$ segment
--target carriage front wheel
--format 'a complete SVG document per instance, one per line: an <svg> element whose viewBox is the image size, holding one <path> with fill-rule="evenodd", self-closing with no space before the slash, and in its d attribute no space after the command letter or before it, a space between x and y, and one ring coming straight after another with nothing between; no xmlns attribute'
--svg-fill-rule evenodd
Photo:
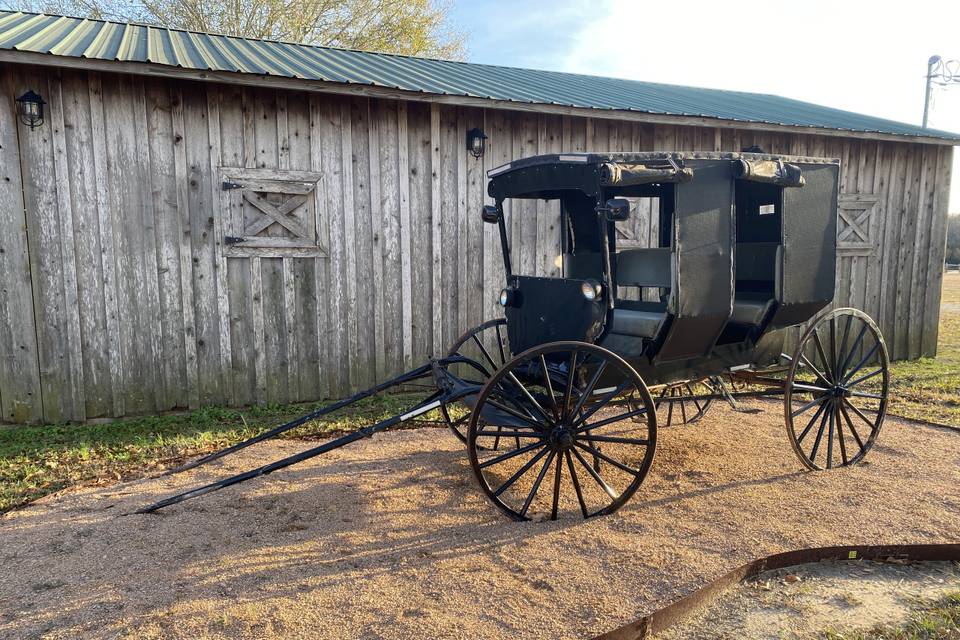
<svg viewBox="0 0 960 640"><path fill-rule="evenodd" d="M797 455L806 467L817 470L855 464L861 461L872 447L878 435L886 414L889 379L887 350L879 329L869 316L856 309L843 308L833 310L817 319L804 333L794 354L785 383L785 416L788 435Z"/></svg>
<svg viewBox="0 0 960 640"><path fill-rule="evenodd" d="M471 465L483 491L497 506L516 520L557 519L559 512L578 511L584 518L612 513L625 504L642 484L652 462L656 441L656 408L645 383L631 366L609 350L584 342L556 342L533 348L508 361L484 384L471 414L467 442ZM502 439L512 443L506 450L492 445Z"/></svg>

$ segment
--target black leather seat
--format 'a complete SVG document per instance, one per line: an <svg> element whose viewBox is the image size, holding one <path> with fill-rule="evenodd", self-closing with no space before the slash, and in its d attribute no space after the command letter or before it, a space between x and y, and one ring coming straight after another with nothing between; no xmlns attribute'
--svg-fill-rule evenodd
<svg viewBox="0 0 960 640"><path fill-rule="evenodd" d="M669 248L640 248L623 250L616 255L616 278L618 285L643 287L668 288L672 287L672 256ZM610 333L642 338L654 338L658 333L666 317L666 303L618 299L615 303Z"/></svg>
<svg viewBox="0 0 960 640"><path fill-rule="evenodd" d="M782 260L782 247L777 243L756 243L740 243L736 244L735 263L736 287L732 313L729 321L734 324L756 326L760 325L777 298Z"/></svg>

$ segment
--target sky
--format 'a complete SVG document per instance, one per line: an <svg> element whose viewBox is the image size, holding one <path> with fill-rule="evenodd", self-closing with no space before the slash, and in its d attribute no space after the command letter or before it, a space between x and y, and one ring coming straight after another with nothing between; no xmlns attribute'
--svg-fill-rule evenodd
<svg viewBox="0 0 960 640"><path fill-rule="evenodd" d="M807 0L797 3L701 1L649 2L642 0L455 0L451 19L467 34L467 60L473 62L609 76L630 79L773 94L914 124L922 122L927 59L936 54L947 60L960 58L960 1L915 0L904 2L832 0ZM934 90L929 126L960 133L960 84ZM955 150L950 212L960 213L960 151Z"/></svg>

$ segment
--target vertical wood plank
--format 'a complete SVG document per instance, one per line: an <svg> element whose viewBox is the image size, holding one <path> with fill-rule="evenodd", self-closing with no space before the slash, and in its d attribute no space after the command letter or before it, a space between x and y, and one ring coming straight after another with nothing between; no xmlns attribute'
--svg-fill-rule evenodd
<svg viewBox="0 0 960 640"><path fill-rule="evenodd" d="M60 75L51 75L49 79L50 122L52 128L53 157L60 228L60 258L63 282L64 319L66 344L69 354L68 362L70 388L64 391L70 396L69 418L80 421L87 417L86 408L79 297L73 203L71 189L71 169L68 158L66 130L64 124L64 109Z"/></svg>
<svg viewBox="0 0 960 640"><path fill-rule="evenodd" d="M381 381L387 378L387 343L385 334L384 315L386 304L386 295L384 279L384 237L386 226L383 209L384 199L381 193L382 186L381 175L381 120L379 116L381 102L371 99L363 105L367 107L368 138L367 142L368 152L369 198L369 226L372 235L371 266L371 286L369 290L369 296L372 303L373 341L375 376L376 381Z"/></svg>
<svg viewBox="0 0 960 640"><path fill-rule="evenodd" d="M194 306L193 281L192 240L193 231L191 223L189 197L188 193L189 173L187 161L185 136L186 132L183 91L180 85L172 84L173 95L171 112L173 125L174 163L176 182L176 198L178 214L181 297L188 403L189 408L197 408L200 404L199 369L197 346L196 316Z"/></svg>
<svg viewBox="0 0 960 640"><path fill-rule="evenodd" d="M397 141L398 185L398 201L400 220L401 285L402 301L402 323L403 361L405 369L413 367L412 261L411 248L410 183L411 177L407 101L399 101L397 107L397 124L398 128Z"/></svg>
<svg viewBox="0 0 960 640"><path fill-rule="evenodd" d="M226 211L218 208L221 201L222 188L217 178L223 162L221 156L222 150L220 113L221 115L221 88L215 85L207 85L207 96L209 168L208 183L211 190L209 198L210 208L208 221L212 218L214 285L215 289L220 362L219 383L221 401L232 404L237 403L234 393L233 377L231 373L232 365L232 347L230 317L230 306L227 259L224 250L224 235L223 221Z"/></svg>
<svg viewBox="0 0 960 640"><path fill-rule="evenodd" d="M936 184L933 201L932 212L931 241L929 253L926 257L928 261L927 292L923 316L922 341L922 356L933 357L937 354L940 306L941 302L948 209L948 202L951 186L954 148L943 146L938 148L936 170Z"/></svg>
<svg viewBox="0 0 960 640"><path fill-rule="evenodd" d="M442 287L443 279L442 245L443 239L443 226L441 202L440 155L441 138L440 133L440 106L436 103L430 103L430 203L432 238L432 288L431 292L432 306L432 355L436 357L443 353L443 334L444 304Z"/></svg>
<svg viewBox="0 0 960 640"><path fill-rule="evenodd" d="M30 266L29 247L21 173L18 121L13 108L16 89L13 73L0 80L4 98L0 103L0 322L6 329L0 333L0 422L26 423L42 421L43 413Z"/></svg>

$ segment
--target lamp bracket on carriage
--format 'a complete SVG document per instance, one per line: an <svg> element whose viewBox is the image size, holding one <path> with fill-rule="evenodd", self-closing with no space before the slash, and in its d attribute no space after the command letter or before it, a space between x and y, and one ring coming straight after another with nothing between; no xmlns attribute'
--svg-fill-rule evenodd
<svg viewBox="0 0 960 640"><path fill-rule="evenodd" d="M481 215L483 222L491 224L498 224L503 214L502 208L498 205L486 205L482 207Z"/></svg>
<svg viewBox="0 0 960 640"><path fill-rule="evenodd" d="M625 198L612 198L606 201L605 206L597 206L595 210L599 213L604 213L608 221L616 222L617 221L624 221L629 218L630 208L630 202Z"/></svg>

